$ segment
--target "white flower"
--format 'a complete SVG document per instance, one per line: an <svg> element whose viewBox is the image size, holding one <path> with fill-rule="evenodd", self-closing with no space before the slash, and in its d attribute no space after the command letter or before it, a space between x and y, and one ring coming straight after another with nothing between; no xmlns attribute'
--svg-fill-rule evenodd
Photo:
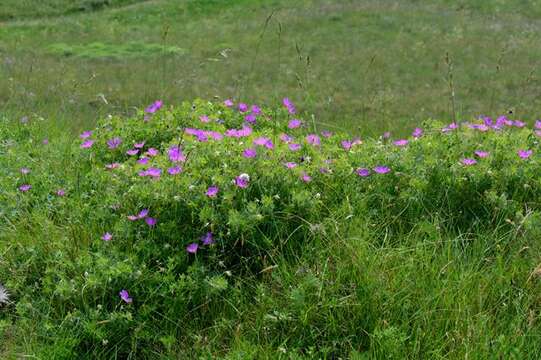
<svg viewBox="0 0 541 360"><path fill-rule="evenodd" d="M0 305L5 304L7 304L9 301L9 297L10 295L6 288L1 284L0 285Z"/></svg>
<svg viewBox="0 0 541 360"><path fill-rule="evenodd" d="M243 173L239 175L239 178L246 181L250 181L250 176L248 174L244 173Z"/></svg>

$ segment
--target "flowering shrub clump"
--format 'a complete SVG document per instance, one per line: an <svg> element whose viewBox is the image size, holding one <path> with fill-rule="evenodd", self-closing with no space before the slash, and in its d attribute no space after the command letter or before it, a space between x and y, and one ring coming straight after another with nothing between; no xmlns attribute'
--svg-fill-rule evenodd
<svg viewBox="0 0 541 360"><path fill-rule="evenodd" d="M286 98L280 108L270 109L236 102L213 103L198 101L171 108L157 101L132 118L109 117L100 121L95 129L84 131L72 142L40 142L46 136L38 123L4 127L1 134L4 174L2 178L2 237L15 245L6 250L8 261L0 263L0 279L9 288L19 316L33 318L33 297L46 295L55 309L47 321L63 324L55 335L69 340L62 344L69 354L84 351L95 344L112 344L121 355L132 351L130 338L153 347L157 342L166 349L172 338L188 336L177 323L195 317L202 322L211 324L205 313L220 303L221 293L228 288L228 273L258 275L277 257L296 258L303 246L324 234L360 231L369 232L375 240L410 233L420 222L437 222L448 231L459 233L481 228L504 226L524 217L527 212L539 212L541 206L540 123L529 129L523 122L502 117L459 124L424 123L407 138L394 139L387 133L379 139L362 139L309 127L298 113L292 101ZM42 237L32 244L18 243L14 228ZM61 239L50 244L44 234Z"/></svg>

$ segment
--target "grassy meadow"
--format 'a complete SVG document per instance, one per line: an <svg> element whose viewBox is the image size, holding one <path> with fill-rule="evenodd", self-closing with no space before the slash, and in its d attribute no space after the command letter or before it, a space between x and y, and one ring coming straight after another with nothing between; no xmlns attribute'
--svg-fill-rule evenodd
<svg viewBox="0 0 541 360"><path fill-rule="evenodd" d="M539 20L541 10L538 1L472 1L306 0L199 0L119 1L92 0L68 1L64 0L32 1L6 0L0 9L0 70L3 80L0 84L0 100L3 110L18 116L34 114L67 122L71 128L78 129L109 113L131 114L134 108L159 98L171 104L194 98L234 98L241 101L272 103L288 95L318 122L346 130L359 129L365 134L377 135L388 129L409 133L414 124L429 118L466 120L479 115L496 115L512 111L516 116L530 120L537 116L539 107ZM89 11L91 3L109 3L94 11Z"/></svg>
<svg viewBox="0 0 541 360"><path fill-rule="evenodd" d="M0 359L541 359L541 178L540 63L541 2L537 0L343 0L3 0L0 7Z"/></svg>

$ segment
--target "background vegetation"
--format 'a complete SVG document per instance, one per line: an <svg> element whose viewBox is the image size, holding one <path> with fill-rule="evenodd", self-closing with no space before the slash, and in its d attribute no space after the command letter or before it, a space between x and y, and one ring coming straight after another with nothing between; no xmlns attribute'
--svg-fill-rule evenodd
<svg viewBox="0 0 541 360"><path fill-rule="evenodd" d="M537 0L486 1L482 0L459 1L323 0L208 0L110 1L98 10L70 13L70 9L83 7L90 2L57 0L35 2L3 1L0 14L12 14L0 26L0 71L4 80L0 85L0 101L3 110L20 117L32 113L65 121L74 129L93 122L97 117L111 113L130 113L133 108L160 98L170 103L196 97L211 99L232 97L249 102L274 102L288 94L321 123L347 129L361 128L363 133L378 134L390 128L410 132L412 125L429 118L466 119L483 114L501 114L512 110L516 116L529 119L539 115L539 21L541 9ZM450 77L455 96L451 101Z"/></svg>

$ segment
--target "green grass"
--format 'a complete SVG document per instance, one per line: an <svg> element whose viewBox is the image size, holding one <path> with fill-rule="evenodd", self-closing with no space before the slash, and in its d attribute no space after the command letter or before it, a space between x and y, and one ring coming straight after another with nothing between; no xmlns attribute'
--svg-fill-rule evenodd
<svg viewBox="0 0 541 360"><path fill-rule="evenodd" d="M48 0L44 1L24 0L4 0L0 5L0 20L8 20L26 18L53 17L82 12L91 12L109 8L123 6L143 1L145 0Z"/></svg>
<svg viewBox="0 0 541 360"><path fill-rule="evenodd" d="M120 45L105 44L97 42L88 44L69 46L71 45L61 43L52 45L49 49L50 53L65 56L72 56L90 59L110 58L117 59L128 59L134 57L144 57L155 56L156 53L162 53L166 55L180 55L185 54L186 50L175 46L164 46L157 44L149 44L133 42Z"/></svg>
<svg viewBox="0 0 541 360"><path fill-rule="evenodd" d="M390 128L399 132L409 131L412 125L429 117L466 119L482 114L494 115L513 111L514 116L531 121L538 116L540 106L539 87L539 1L525 1L395 1L274 0L186 1L157 0L116 8L52 18L25 19L23 15L0 26L0 70L7 80L0 83L0 100L3 110L17 117L35 113L52 118L65 118L76 128L93 123L97 117L111 113L129 113L133 107L161 98L169 104L196 97L233 97L247 101L271 102L289 93L308 114L314 114L316 121L347 129L360 129L365 134L378 134ZM181 54L152 50L156 45L185 49ZM455 95L453 112L450 98L449 73L452 73ZM135 40L142 50L126 53L123 49ZM95 44L105 44L107 57L94 48ZM50 48L71 49L51 54ZM452 69L445 62L447 52L452 63ZM73 56L81 52L88 56Z"/></svg>
<svg viewBox="0 0 541 360"><path fill-rule="evenodd" d="M530 126L540 113L539 78L541 2L537 0L157 0L142 1L62 0L27 1L5 0L0 2L0 282L11 292L10 304L0 304L0 359L36 358L323 359L541 359L541 242L541 183L539 137ZM285 126L290 117L283 108L265 108L249 139L199 142L181 131L188 126L219 131L242 126L243 116L221 104L224 99L262 104L279 104L286 95L296 103L304 128L291 130ZM502 115L529 122L529 127L482 132L463 126L445 135L440 129L454 119L472 121L479 114ZM142 140L161 152L150 163L163 171L159 181L137 176L142 167L124 153ZM167 175L169 147L181 144L188 158L180 175ZM254 160L240 155L258 135L272 138L275 148L271 151L259 146ZM210 230L215 234L216 245L201 247L196 257L186 252L186 246ZM155 228L126 218L145 207L159 220ZM303 136L326 129L338 132L319 146L310 146ZM388 164L393 171L362 178L354 172L357 168ZM165 107L145 121L141 107L163 98ZM302 148L294 153L279 138L282 131L294 135ZM77 133L94 128L92 149L82 149ZM474 157L475 149L491 152L474 166L463 166L460 159ZM242 172L251 175L250 186L240 190L230 182ZM364 143L345 151L339 141L361 136ZM219 197L210 200L204 193L211 184L219 185ZM426 134L416 141L408 135L415 126L422 126ZM117 150L108 150L106 142L116 136L124 140ZM128 289L134 303L127 304L119 300L119 290ZM390 140L408 136L410 143L403 149ZM530 159L519 159L517 150L533 149ZM389 141L378 137L384 130L393 132ZM222 122L201 123L201 114ZM283 167L286 160L299 163L293 170ZM105 231L114 234L110 242L100 240ZM313 177L310 182L300 181L304 170ZM17 190L23 184L33 185L27 193ZM116 162L120 167L107 171L104 165ZM320 173L320 167L331 167L332 173Z"/></svg>

